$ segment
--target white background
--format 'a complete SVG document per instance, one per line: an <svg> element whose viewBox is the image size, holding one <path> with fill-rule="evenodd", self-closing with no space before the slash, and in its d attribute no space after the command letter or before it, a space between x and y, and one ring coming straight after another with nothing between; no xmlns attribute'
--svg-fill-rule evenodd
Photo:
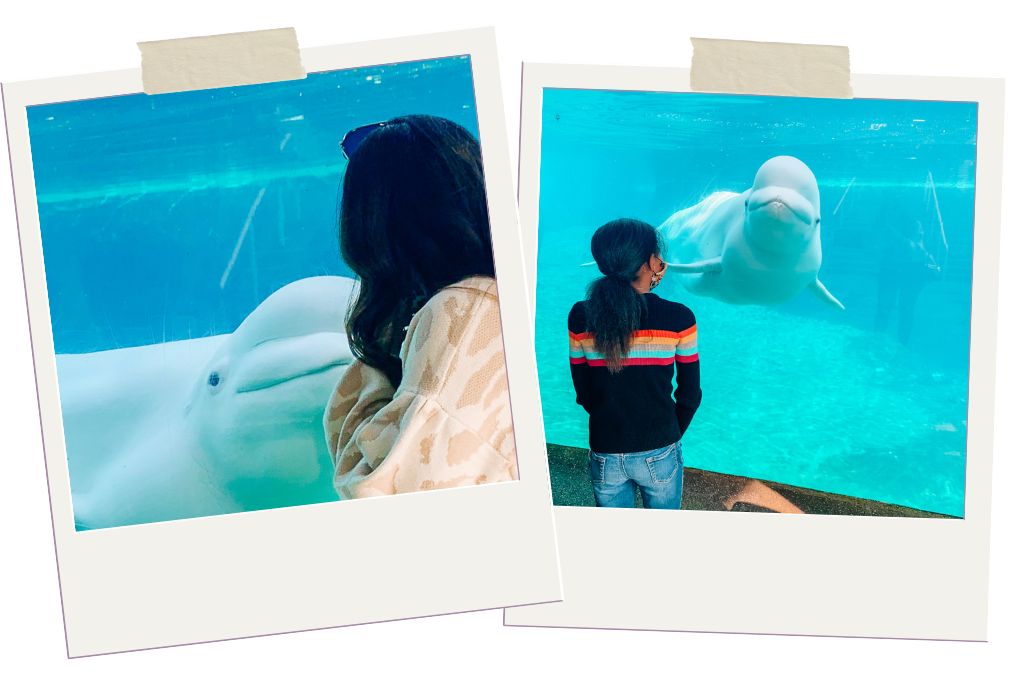
<svg viewBox="0 0 1024 683"><path fill-rule="evenodd" d="M51 2L9 3L0 26L0 80L9 81L136 67L138 41L294 25L304 47L486 25L496 25L513 156L517 148L519 61L688 66L692 36L850 45L854 72L1004 77L1008 79L1001 274L989 644L517 628L504 628L500 611L364 626L74 660L66 659L13 204L6 164L0 166L0 391L2 402L0 513L4 546L0 563L0 675L22 671L34 679L76 676L80 680L180 680L185 677L273 680L335 675L341 679L432 675L450 680L539 678L714 677L735 680L1020 680L1024 561L1020 496L1022 438L1016 430L1019 385L1024 384L1021 357L1014 344L1021 331L1018 295L1024 294L1024 270L1015 261L1024 250L1022 237L1020 131L1014 124L1024 120L1019 27L995 2L943 3L849 2L845 3L707 2L691 8L682 2L564 3L525 0L499 8L455 0L323 3L221 3L176 0L161 8L155 3ZM695 591L729 590L727 586L694 586Z"/></svg>

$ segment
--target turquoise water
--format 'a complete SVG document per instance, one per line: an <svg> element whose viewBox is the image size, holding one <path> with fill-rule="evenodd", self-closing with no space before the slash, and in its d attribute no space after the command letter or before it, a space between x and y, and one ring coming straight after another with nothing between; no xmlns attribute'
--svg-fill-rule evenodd
<svg viewBox="0 0 1024 683"><path fill-rule="evenodd" d="M338 143L349 129L405 114L429 114L455 120L477 135L475 96L469 56L314 73L297 81L152 96L137 94L29 107L29 131L76 528L89 529L337 500L322 424L324 407L348 357L342 332L350 282L318 275L351 276L339 253L337 224L345 162ZM273 293L295 281L290 316L278 307L260 318L250 347L230 350L225 337ZM232 374L256 379L227 392Z"/></svg>
<svg viewBox="0 0 1024 683"><path fill-rule="evenodd" d="M202 337L231 331L267 295L293 280L321 274L351 275L338 254L336 221L345 162L338 145L343 135L356 126L410 113L438 115L454 120L476 134L477 122L471 68L468 56L314 73L298 81L150 96L142 94L33 106L27 111L56 353L77 353Z"/></svg>
<svg viewBox="0 0 1024 683"><path fill-rule="evenodd" d="M704 401L682 443L687 466L776 481L962 516L964 500L977 108L976 103L887 100L830 100L771 97L546 89L543 108L536 340L547 442L587 448L586 414L575 402L567 357L566 316L594 274L577 265L590 260L589 240L596 227L609 220L627 215L658 225L675 212L719 190L745 191L762 163L775 155L797 156L817 177L821 194L822 280L847 308L834 311L806 292L778 306L737 306L692 294L669 273L657 293L689 305L697 315ZM904 344L897 337L898 309L879 327L879 306L895 300L895 283L881 271L893 226L921 219L926 249L944 266L942 277L924 286L909 316L910 335Z"/></svg>

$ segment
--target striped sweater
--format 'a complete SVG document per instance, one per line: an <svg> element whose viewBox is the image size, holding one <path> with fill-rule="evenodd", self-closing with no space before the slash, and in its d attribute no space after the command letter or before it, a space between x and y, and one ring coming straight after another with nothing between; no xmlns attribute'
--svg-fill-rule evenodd
<svg viewBox="0 0 1024 683"><path fill-rule="evenodd" d="M576 302L568 316L570 368L578 402L589 413L589 437L591 450L606 453L628 453L660 448L679 440L689 425L701 401L696 321L693 312L683 304L667 301L652 293L643 294L647 311L639 329L632 333L628 353L620 372L610 373L604 356L595 348L593 334L587 320L584 302Z"/></svg>

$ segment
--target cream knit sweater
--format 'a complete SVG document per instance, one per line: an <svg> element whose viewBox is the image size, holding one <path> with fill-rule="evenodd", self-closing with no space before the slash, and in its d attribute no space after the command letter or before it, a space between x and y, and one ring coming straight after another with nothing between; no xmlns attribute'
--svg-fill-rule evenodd
<svg viewBox="0 0 1024 683"><path fill-rule="evenodd" d="M500 316L494 278L470 277L438 291L412 319L400 352L403 376L397 391L380 371L357 361L347 368L336 387L324 415L325 435L335 468L335 487L342 499L382 495L518 479Z"/></svg>

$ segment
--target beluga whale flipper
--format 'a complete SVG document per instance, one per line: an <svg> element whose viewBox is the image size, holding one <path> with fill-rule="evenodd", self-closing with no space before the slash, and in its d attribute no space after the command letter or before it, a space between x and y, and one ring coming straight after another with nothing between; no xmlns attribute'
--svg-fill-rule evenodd
<svg viewBox="0 0 1024 683"><path fill-rule="evenodd" d="M293 282L272 293L230 334L91 353L56 355L61 404L76 527L92 529L338 500L333 488L333 466L322 435L322 415L336 381L353 358L344 329L344 315L356 282L345 277L319 276Z"/></svg>
<svg viewBox="0 0 1024 683"><path fill-rule="evenodd" d="M720 191L712 194L697 204L676 212L657 229L665 243L664 257L670 270L683 275L685 286L694 293L731 303L769 305L784 302L806 289L830 306L843 310L843 305L817 277L822 261L820 233L820 198L816 178L806 164L793 156L777 156L766 161L756 173L752 187L741 193Z"/></svg>

